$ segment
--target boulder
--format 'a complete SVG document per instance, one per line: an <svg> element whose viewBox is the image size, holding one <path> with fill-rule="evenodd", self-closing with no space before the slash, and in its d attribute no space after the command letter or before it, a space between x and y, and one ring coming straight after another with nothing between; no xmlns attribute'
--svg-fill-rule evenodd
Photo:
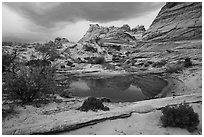
<svg viewBox="0 0 204 137"><path fill-rule="evenodd" d="M128 31L128 33L131 29L129 25L128 24L124 24L120 29L123 29L124 31Z"/></svg>
<svg viewBox="0 0 204 137"><path fill-rule="evenodd" d="M136 32L134 33L141 32L145 32L146 31L144 25L137 25L134 29L133 27L131 31Z"/></svg>

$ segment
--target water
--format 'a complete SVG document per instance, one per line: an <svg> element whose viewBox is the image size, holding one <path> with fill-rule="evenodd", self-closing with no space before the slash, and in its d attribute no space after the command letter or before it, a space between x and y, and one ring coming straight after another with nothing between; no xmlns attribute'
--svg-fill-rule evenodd
<svg viewBox="0 0 204 137"><path fill-rule="evenodd" d="M73 96L84 97L90 96L97 97L103 97L110 98L112 102L131 102L140 101L149 98L153 97L160 93L163 88L167 85L167 82L161 79L154 76L133 76L127 75L129 76L117 76L105 78L106 77L81 77L71 83L70 86L71 90L69 91L71 92Z"/></svg>

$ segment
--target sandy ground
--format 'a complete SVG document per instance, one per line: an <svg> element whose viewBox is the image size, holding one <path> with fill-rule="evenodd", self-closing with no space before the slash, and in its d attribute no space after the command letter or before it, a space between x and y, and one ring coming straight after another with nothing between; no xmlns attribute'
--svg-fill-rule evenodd
<svg viewBox="0 0 204 137"><path fill-rule="evenodd" d="M189 135L193 134L198 135L196 134L201 134L202 128L202 124L200 123L196 132L191 133L186 130L187 129L175 128L171 128L167 127L167 128L162 127L162 125L160 119L161 115L162 115L161 111L157 110L154 111L149 113L142 114L134 113L130 116L131 117L113 120L109 120L93 125L89 126L79 129L68 132L64 132L59 134L62 135L81 135L85 134L92 135L133 135L137 134L138 136L139 134L148 135ZM199 113L200 119L201 122L202 120L202 112L201 107L202 107L201 103L197 103L199 104L192 104L193 108L196 113Z"/></svg>

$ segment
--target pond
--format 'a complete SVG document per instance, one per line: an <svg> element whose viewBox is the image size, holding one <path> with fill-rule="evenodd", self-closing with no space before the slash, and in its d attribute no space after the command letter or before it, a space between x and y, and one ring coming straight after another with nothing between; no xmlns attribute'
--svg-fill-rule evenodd
<svg viewBox="0 0 204 137"><path fill-rule="evenodd" d="M98 97L103 97L110 98L112 102L134 102L144 100L150 98L152 98L159 94L165 86L167 86L168 82L158 77L149 75L144 76L130 75L118 75L120 76L102 77L90 77L82 76L84 77L79 77L70 84L71 92L72 96L85 97L89 96Z"/></svg>

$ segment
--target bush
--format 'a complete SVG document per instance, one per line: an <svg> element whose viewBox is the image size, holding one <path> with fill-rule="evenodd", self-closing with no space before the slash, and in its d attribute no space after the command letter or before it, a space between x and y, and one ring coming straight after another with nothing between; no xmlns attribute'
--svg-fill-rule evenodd
<svg viewBox="0 0 204 137"><path fill-rule="evenodd" d="M89 98L85 100L83 104L79 109L79 110L84 111L92 110L93 111L102 110L106 111L110 109L109 108L103 105L102 101L94 97L89 97Z"/></svg>
<svg viewBox="0 0 204 137"><path fill-rule="evenodd" d="M199 123L199 118L198 114L194 112L193 108L187 104L182 103L176 106L167 106L162 109L163 116L162 114L161 119L161 120L164 127L171 126L169 127L173 127L188 128L186 129L190 132L194 131Z"/></svg>
<svg viewBox="0 0 204 137"><path fill-rule="evenodd" d="M25 63L25 66L40 67L43 66L50 66L51 64L51 62L47 60L43 60L39 59L35 60L36 59L28 61Z"/></svg>
<svg viewBox="0 0 204 137"><path fill-rule="evenodd" d="M51 41L50 42L40 45L36 46L35 49L35 50L41 54L41 58L39 59L49 61L55 61L53 60L61 58L60 55L59 51L57 49L58 45Z"/></svg>
<svg viewBox="0 0 204 137"><path fill-rule="evenodd" d="M42 99L47 97L51 94L53 94L56 89L56 84L54 78L54 68L53 68L49 66L47 67L21 67L20 69L16 74L12 73L8 73L4 76L5 80L5 84L4 93L9 95L8 96L13 100L21 100L23 104L32 102L36 99Z"/></svg>
<svg viewBox="0 0 204 137"><path fill-rule="evenodd" d="M101 56L100 57L96 57L94 61L95 64L104 64L105 62L105 58Z"/></svg>
<svg viewBox="0 0 204 137"><path fill-rule="evenodd" d="M189 57L187 57L184 62L184 67L188 68L188 67L192 66L192 63Z"/></svg>

